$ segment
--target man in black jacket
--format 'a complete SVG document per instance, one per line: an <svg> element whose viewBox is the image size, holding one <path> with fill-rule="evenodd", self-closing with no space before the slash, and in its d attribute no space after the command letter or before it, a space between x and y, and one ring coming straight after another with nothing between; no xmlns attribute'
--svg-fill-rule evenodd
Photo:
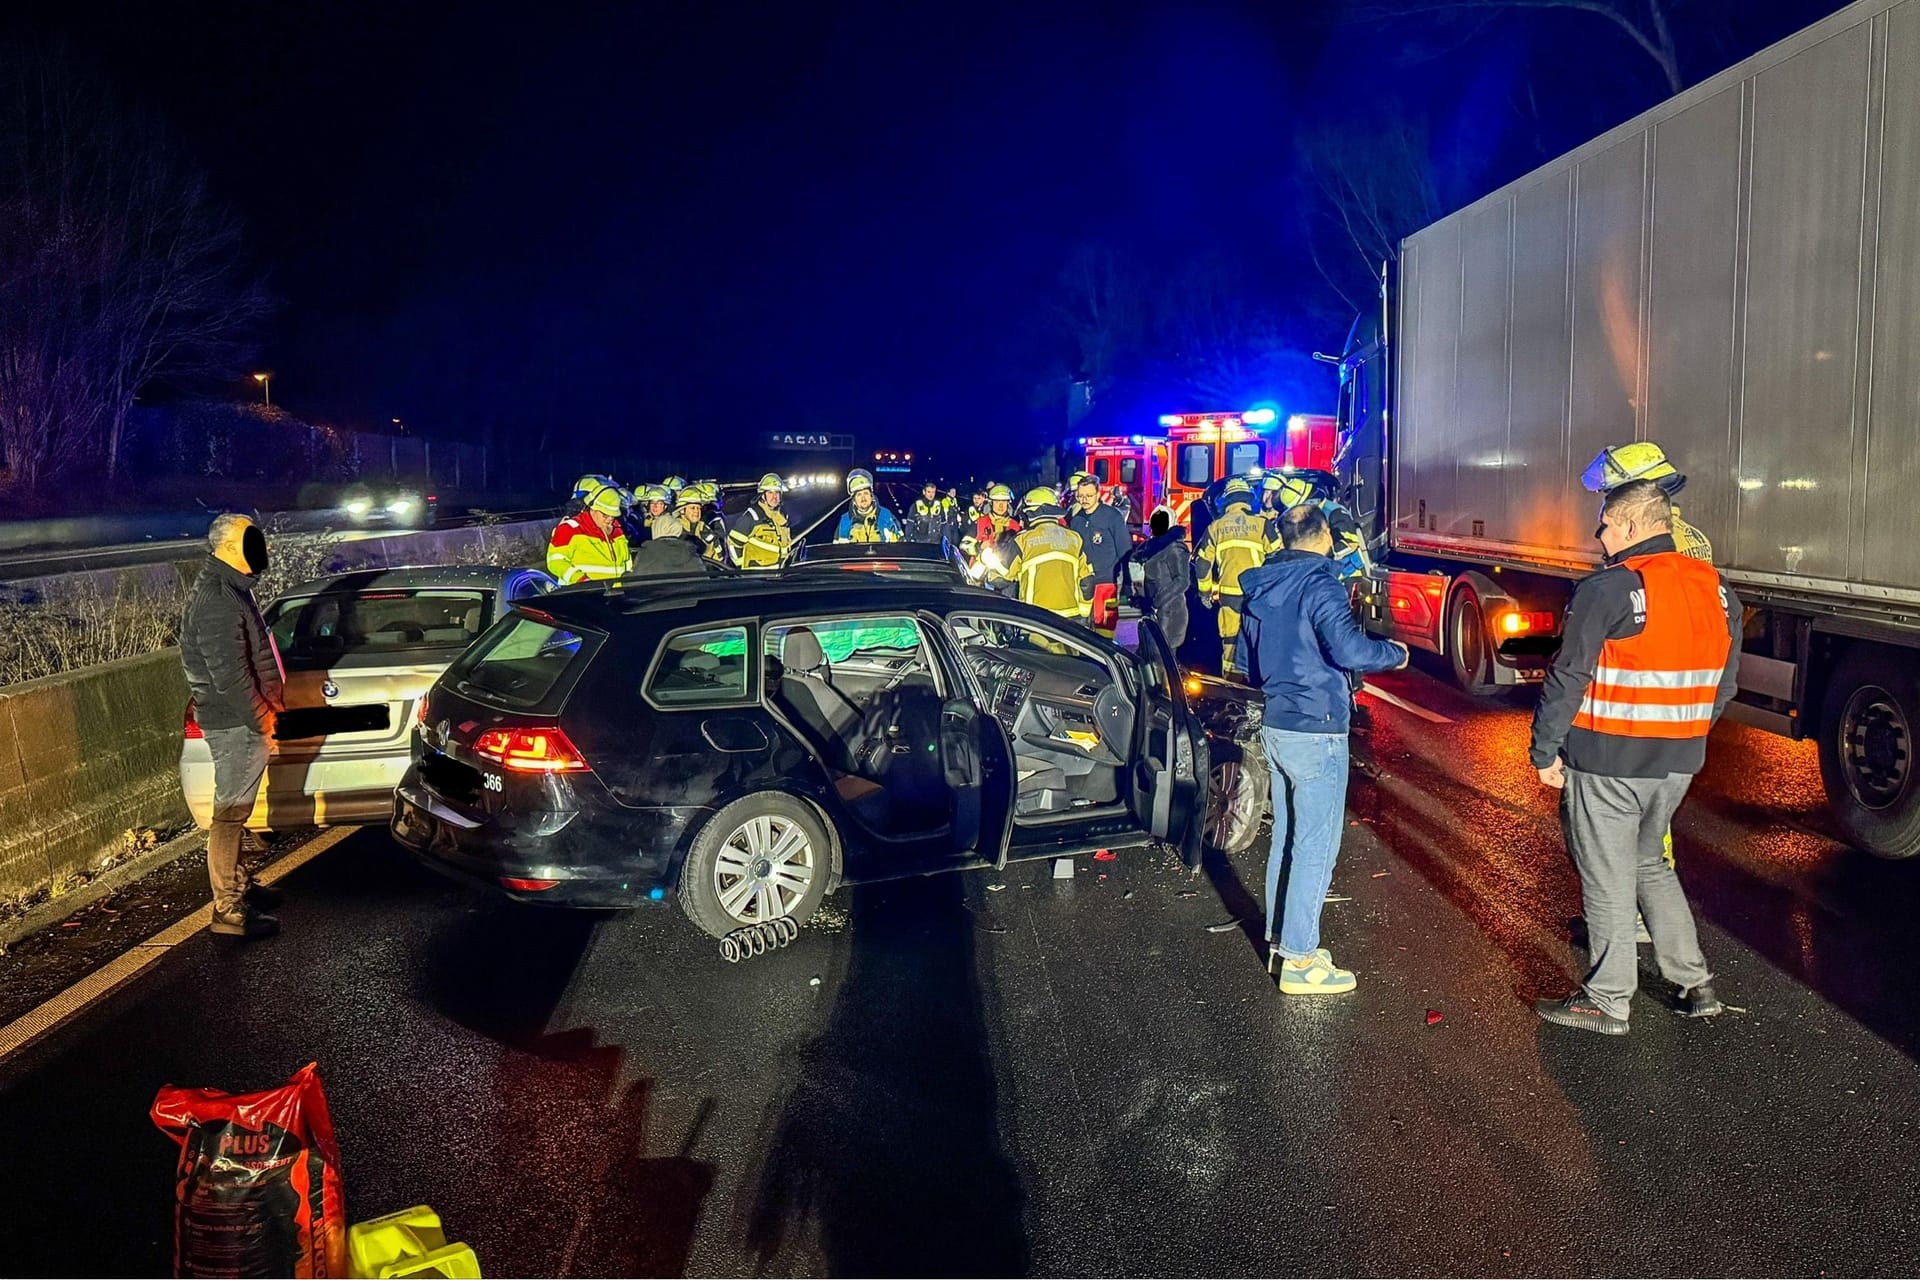
<svg viewBox="0 0 1920 1280"><path fill-rule="evenodd" d="M1193 583L1192 559L1185 526L1173 522L1171 511L1164 507L1155 510L1149 520L1150 539L1127 552L1122 561L1122 571L1128 580L1132 594L1144 614L1158 624L1170 648L1177 651L1185 641L1189 621L1187 595Z"/></svg>
<svg viewBox="0 0 1920 1280"><path fill-rule="evenodd" d="M212 756L214 771L214 810L208 837L208 867L213 898L212 933L248 938L267 936L278 930L278 920L255 909L272 905L277 894L263 886L252 886L239 858L245 825L254 808L270 755L270 739L276 715L284 708L283 679L278 657L251 591L255 576L267 567L267 546L261 530L246 516L225 513L214 520L209 531L210 556L203 565L187 601L181 626L181 655L198 722Z"/></svg>

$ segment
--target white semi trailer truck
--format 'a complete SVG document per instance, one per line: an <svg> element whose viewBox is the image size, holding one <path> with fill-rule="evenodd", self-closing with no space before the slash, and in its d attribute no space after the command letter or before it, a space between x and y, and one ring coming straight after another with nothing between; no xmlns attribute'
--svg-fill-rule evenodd
<svg viewBox="0 0 1920 1280"><path fill-rule="evenodd" d="M1598 498L1580 488L1580 473L1606 444L1655 440L1690 480L1678 500L1685 519L1705 532L1748 609L1734 717L1793 738L1813 738L1839 827L1854 845L1888 858L1920 851L1920 188L1920 0L1862 0L1407 238L1382 281L1382 307L1357 321L1340 360L1341 482L1385 569L1361 603L1369 629L1446 657L1460 686L1474 693L1542 678L1574 580L1597 565Z"/></svg>

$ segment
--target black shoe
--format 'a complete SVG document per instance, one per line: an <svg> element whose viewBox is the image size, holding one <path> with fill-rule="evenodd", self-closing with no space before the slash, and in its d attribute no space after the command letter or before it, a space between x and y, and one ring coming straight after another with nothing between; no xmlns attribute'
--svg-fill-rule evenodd
<svg viewBox="0 0 1920 1280"><path fill-rule="evenodd" d="M1716 1016L1725 1011L1725 1006L1716 995L1710 983L1703 983L1693 988L1680 992L1676 1007L1682 1016L1689 1018L1704 1018Z"/></svg>
<svg viewBox="0 0 1920 1280"><path fill-rule="evenodd" d="M272 910L282 906L284 894L278 889L255 881L249 886L244 895L244 900L247 906L262 910Z"/></svg>
<svg viewBox="0 0 1920 1280"><path fill-rule="evenodd" d="M1561 1000L1537 1000L1534 1007L1538 1016L1549 1022L1605 1035L1624 1036L1629 1032L1628 1020L1608 1016L1585 995L1584 991L1578 991Z"/></svg>
<svg viewBox="0 0 1920 1280"><path fill-rule="evenodd" d="M214 912L208 929L214 934L251 940L272 936L279 931L279 923L276 917L248 909L243 905L241 909L227 914Z"/></svg>

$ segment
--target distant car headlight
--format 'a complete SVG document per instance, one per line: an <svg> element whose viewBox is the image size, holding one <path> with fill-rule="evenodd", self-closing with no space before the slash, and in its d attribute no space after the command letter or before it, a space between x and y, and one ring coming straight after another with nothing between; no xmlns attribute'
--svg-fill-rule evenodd
<svg viewBox="0 0 1920 1280"><path fill-rule="evenodd" d="M388 502L386 510L389 514L404 515L414 509L414 501L409 498L401 497Z"/></svg>
<svg viewBox="0 0 1920 1280"><path fill-rule="evenodd" d="M351 515L358 517L367 514L371 508L371 503L368 499L356 498L347 502L344 509Z"/></svg>

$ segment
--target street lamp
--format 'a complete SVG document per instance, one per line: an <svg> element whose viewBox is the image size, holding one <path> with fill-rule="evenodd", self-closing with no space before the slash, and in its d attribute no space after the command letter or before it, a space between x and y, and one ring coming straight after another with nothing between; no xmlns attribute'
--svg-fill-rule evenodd
<svg viewBox="0 0 1920 1280"><path fill-rule="evenodd" d="M271 402L270 395L270 374L263 372L257 372L252 375L255 381L262 386L264 403L270 406Z"/></svg>

